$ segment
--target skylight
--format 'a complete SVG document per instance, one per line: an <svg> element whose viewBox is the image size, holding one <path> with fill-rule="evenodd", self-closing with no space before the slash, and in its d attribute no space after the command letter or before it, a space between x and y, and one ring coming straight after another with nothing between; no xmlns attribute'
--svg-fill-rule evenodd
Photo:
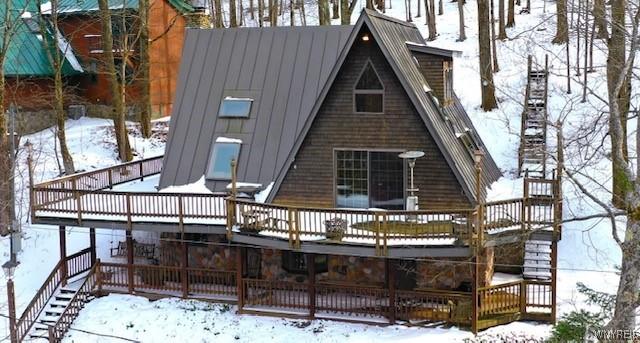
<svg viewBox="0 0 640 343"><path fill-rule="evenodd" d="M227 97L222 100L219 112L219 116L221 117L244 118L248 118L252 108L253 99L249 98L243 98Z"/></svg>
<svg viewBox="0 0 640 343"><path fill-rule="evenodd" d="M213 146L209 163L206 175L208 179L229 180L232 178L231 161L236 160L237 162L240 149L240 142L222 141L216 141Z"/></svg>

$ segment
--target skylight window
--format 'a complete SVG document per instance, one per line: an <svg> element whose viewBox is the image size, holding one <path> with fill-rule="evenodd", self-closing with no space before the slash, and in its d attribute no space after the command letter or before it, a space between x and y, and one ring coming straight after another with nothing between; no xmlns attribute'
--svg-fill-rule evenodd
<svg viewBox="0 0 640 343"><path fill-rule="evenodd" d="M227 97L222 100L219 112L219 116L221 117L244 118L248 118L252 108L253 99L249 98L243 98Z"/></svg>
<svg viewBox="0 0 640 343"><path fill-rule="evenodd" d="M222 140L218 139L213 146L209 163L207 170L207 179L229 180L232 178L231 161L236 160L237 162L240 149L240 142L235 140L227 139Z"/></svg>

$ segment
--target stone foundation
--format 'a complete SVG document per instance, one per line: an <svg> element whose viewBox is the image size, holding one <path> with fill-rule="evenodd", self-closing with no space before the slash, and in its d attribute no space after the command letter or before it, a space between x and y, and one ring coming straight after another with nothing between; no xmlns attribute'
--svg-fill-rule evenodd
<svg viewBox="0 0 640 343"><path fill-rule="evenodd" d="M396 280L408 288L459 290L468 291L472 284L474 267L472 258L458 259L447 258L433 261L408 261L396 260ZM386 282L385 260L380 258L369 258L349 256L328 255L326 272L316 274L316 281L334 282L384 287ZM189 257L188 263L190 267L220 270L235 270L236 262L236 247L226 246L226 237L217 235L187 235L187 240L201 240L203 243L188 243ZM282 251L270 249L259 249L261 253L260 264L260 275L262 279L285 281L306 282L308 275L304 273L290 273L283 268ZM179 266L182 249L181 243L164 240L180 238L175 234L163 234L160 246L160 265ZM494 248L484 248L479 258L480 287L490 285L494 272Z"/></svg>
<svg viewBox="0 0 640 343"><path fill-rule="evenodd" d="M521 241L514 243L500 245L495 247L495 271L514 274L522 274L522 267L524 263L524 256L525 240L521 240Z"/></svg>

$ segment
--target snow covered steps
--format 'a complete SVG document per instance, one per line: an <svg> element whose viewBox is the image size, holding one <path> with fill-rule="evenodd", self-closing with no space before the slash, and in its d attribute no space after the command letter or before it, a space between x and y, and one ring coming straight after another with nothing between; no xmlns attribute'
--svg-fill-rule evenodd
<svg viewBox="0 0 640 343"><path fill-rule="evenodd" d="M525 251L523 267L523 277L526 279L534 279L547 280L551 278L551 241L531 240L525 241Z"/></svg>
<svg viewBox="0 0 640 343"><path fill-rule="evenodd" d="M63 312L70 306L78 306L69 304L78 291L71 286L66 287L61 287L54 292L54 294L45 306L28 335L31 340L37 340L41 339L48 340L48 330L50 326L54 325L60 318ZM91 294L84 294L85 297L90 298Z"/></svg>

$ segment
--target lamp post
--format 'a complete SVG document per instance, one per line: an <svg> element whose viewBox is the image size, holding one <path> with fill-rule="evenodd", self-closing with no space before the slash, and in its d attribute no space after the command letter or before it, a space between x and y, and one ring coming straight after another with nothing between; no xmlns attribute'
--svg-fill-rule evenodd
<svg viewBox="0 0 640 343"><path fill-rule="evenodd" d="M7 293L8 299L9 321L10 339L11 343L17 343L18 341L16 329L16 315L15 296L13 278L14 273L15 269L18 264L16 261L10 260L1 265L7 279Z"/></svg>
<svg viewBox="0 0 640 343"><path fill-rule="evenodd" d="M476 176L476 193L477 205L474 246L474 280L472 288L473 299L472 310L472 331L474 334L478 332L479 302L478 295L480 267L481 260L480 262L479 255L481 250L483 227L482 229L483 217L483 204L481 182L482 169L481 164L485 153L479 149L474 152L474 160Z"/></svg>

